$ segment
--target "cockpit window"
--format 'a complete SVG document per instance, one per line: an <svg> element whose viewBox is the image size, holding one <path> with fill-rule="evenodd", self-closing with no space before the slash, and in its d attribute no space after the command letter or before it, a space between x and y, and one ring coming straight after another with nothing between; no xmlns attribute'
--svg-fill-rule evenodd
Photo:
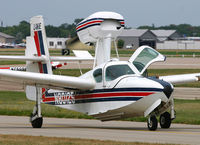
<svg viewBox="0 0 200 145"><path fill-rule="evenodd" d="M133 63L135 66L139 71L140 73L146 65L151 61L156 58L159 54L158 52L154 51L154 50L149 48L145 48L136 58L133 62Z"/></svg>
<svg viewBox="0 0 200 145"><path fill-rule="evenodd" d="M102 82L102 69L98 69L94 71L93 75L96 82L98 83Z"/></svg>
<svg viewBox="0 0 200 145"><path fill-rule="evenodd" d="M113 66L108 66L106 69L106 81L111 81L121 76L129 74L135 74L132 70L128 65L111 65Z"/></svg>

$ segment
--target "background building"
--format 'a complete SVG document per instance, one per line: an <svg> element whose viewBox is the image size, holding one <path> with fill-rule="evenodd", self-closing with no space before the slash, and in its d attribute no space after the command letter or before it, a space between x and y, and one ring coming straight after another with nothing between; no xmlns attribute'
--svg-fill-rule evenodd
<svg viewBox="0 0 200 145"><path fill-rule="evenodd" d="M12 43L10 44L15 43L15 37L9 35L4 33L0 32L0 43Z"/></svg>
<svg viewBox="0 0 200 145"><path fill-rule="evenodd" d="M47 40L48 48L55 49L62 49L66 48L66 41L70 38L57 38L47 37Z"/></svg>
<svg viewBox="0 0 200 145"><path fill-rule="evenodd" d="M155 36L156 34L157 40L157 42L162 42L168 40L177 40L181 38L181 37L177 32L176 30L151 30L151 31Z"/></svg>
<svg viewBox="0 0 200 145"><path fill-rule="evenodd" d="M139 47L139 46L146 45L150 46L154 48L156 47L156 43L157 39L156 35L151 32L150 30L146 29L126 29L119 35L121 36L118 36L117 40L123 40L124 42L123 48L132 49L134 48L135 49Z"/></svg>
<svg viewBox="0 0 200 145"><path fill-rule="evenodd" d="M181 42L180 47L177 47L180 42L183 38L178 34L176 30L157 30L139 29L126 29L118 36L117 40L123 40L124 44L122 48L131 49L136 49L141 46L143 45L147 45L153 48L158 49L172 49L172 48L176 49L176 48L180 49L184 47L185 49L185 43ZM194 48L193 46L192 48Z"/></svg>

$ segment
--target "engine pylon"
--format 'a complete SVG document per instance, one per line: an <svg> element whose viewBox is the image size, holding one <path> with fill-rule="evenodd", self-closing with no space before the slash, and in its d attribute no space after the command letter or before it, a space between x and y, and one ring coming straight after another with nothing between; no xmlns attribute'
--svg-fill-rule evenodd
<svg viewBox="0 0 200 145"><path fill-rule="evenodd" d="M95 59L94 66L99 65L110 60L111 56L111 45L112 41L115 41L116 39L120 34L124 28L124 18L120 14L113 12L96 12L85 19L78 24L76 28L78 36L81 42L87 44L91 43L95 43Z"/></svg>

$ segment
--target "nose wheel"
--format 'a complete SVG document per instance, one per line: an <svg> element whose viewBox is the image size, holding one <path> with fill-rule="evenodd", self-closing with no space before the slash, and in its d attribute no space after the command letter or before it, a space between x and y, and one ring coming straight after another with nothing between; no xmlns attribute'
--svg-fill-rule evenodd
<svg viewBox="0 0 200 145"><path fill-rule="evenodd" d="M154 131L157 129L158 123L157 119L155 115L151 115L148 119L147 124L149 130Z"/></svg>
<svg viewBox="0 0 200 145"><path fill-rule="evenodd" d="M171 124L171 117L170 113L166 112L160 115L160 124L161 128L170 128Z"/></svg>

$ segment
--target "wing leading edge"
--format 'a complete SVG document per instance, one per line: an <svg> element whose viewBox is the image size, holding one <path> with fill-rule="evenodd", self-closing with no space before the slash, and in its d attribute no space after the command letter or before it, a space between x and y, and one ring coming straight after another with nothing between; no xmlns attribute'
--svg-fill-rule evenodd
<svg viewBox="0 0 200 145"><path fill-rule="evenodd" d="M177 75L164 76L160 76L159 79L166 81L173 84L182 84L187 83L200 81L200 73L195 73L191 74L187 74Z"/></svg>
<svg viewBox="0 0 200 145"><path fill-rule="evenodd" d="M49 74L45 74L29 72L14 71L14 72L10 70L0 70L0 80L1 80L20 83L25 85L38 86L47 88L66 89L73 89L84 90L88 90L94 88L95 84L94 80L83 79L78 77L66 76L62 76Z"/></svg>

